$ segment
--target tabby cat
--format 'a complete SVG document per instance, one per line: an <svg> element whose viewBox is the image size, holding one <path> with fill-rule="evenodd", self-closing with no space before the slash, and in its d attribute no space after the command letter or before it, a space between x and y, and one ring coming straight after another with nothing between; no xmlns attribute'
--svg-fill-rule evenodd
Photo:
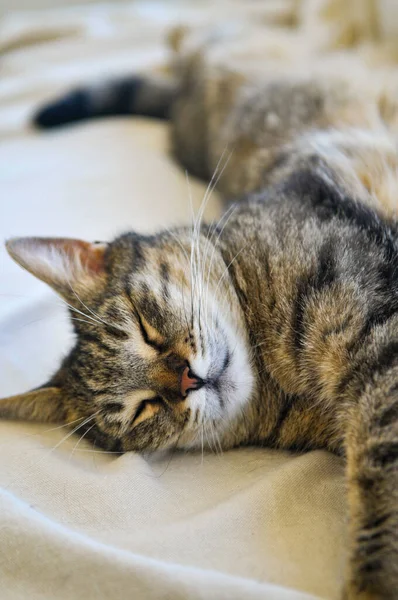
<svg viewBox="0 0 398 600"><path fill-rule="evenodd" d="M67 239L20 238L7 242L8 253L23 267L53 287L69 304L76 336L76 344L49 382L36 390L0 401L0 417L68 423L102 447L114 451L146 451L173 447L193 449L206 445L209 431L224 449L246 444L298 450L326 448L345 457L351 533L351 551L343 597L352 600L398 599L398 228L397 224L398 156L394 139L387 130L386 101L377 91L365 92L344 77L258 74L253 78L214 59L211 48L202 45L179 51L169 78L137 76L78 90L39 111L34 120L43 129L93 117L132 114L171 119L175 154L190 172L213 181L232 204L216 226L205 226L199 216L193 228L180 227L147 237L131 231L106 244Z"/></svg>

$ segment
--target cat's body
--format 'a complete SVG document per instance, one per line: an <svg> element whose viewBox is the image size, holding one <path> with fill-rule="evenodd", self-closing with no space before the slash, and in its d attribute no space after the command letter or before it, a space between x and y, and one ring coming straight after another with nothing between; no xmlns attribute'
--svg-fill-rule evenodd
<svg viewBox="0 0 398 600"><path fill-rule="evenodd" d="M1 401L0 416L81 422L79 430L102 446L123 451L175 446L187 448L218 444L225 448L245 443L292 449L327 448L346 457L352 548L346 590L348 599L398 598L398 302L397 151L386 130L378 92L369 95L343 80L279 78L252 81L206 62L206 53L199 47L178 62L174 80L160 82L135 78L95 92L79 92L40 113L36 121L49 126L93 116L132 112L172 118L175 152L190 171L210 179L221 157L219 188L227 197L239 199L215 228L176 229L149 238L128 234L105 246L65 240L11 240L9 250L17 261L54 287L82 315L82 322L75 322L78 343L49 384L24 396Z"/></svg>

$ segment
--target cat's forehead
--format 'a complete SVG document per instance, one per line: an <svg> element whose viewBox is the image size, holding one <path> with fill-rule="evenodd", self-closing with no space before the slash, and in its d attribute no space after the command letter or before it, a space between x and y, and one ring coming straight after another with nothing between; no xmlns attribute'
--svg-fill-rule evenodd
<svg viewBox="0 0 398 600"><path fill-rule="evenodd" d="M171 318L173 309L178 309L186 300L186 296L190 294L191 281L190 268L187 251L183 246L178 244L174 238L162 235L158 237L150 237L133 240L134 253L132 260L128 262L116 283L119 289L123 289L134 306L144 311L151 312L155 315L163 313ZM110 281L109 290L111 297L115 283L113 276Z"/></svg>
<svg viewBox="0 0 398 600"><path fill-rule="evenodd" d="M145 263L154 259L158 261L159 253L170 261L175 259L180 260L181 255L184 255L190 248L192 240L192 231L186 228L177 228L173 230L165 230L156 234L146 235L130 232L115 239L111 245L112 249L118 253L120 258L121 255L128 256L132 256L135 265L138 270L145 266Z"/></svg>
<svg viewBox="0 0 398 600"><path fill-rule="evenodd" d="M188 284L187 272L189 264L187 254L187 250L182 246L180 247L175 240L165 240L162 238L156 243L147 242L140 245L140 261L135 260L130 273L129 279L132 285L148 284L152 287L153 291L160 293L160 286L172 282L177 282Z"/></svg>
<svg viewBox="0 0 398 600"><path fill-rule="evenodd" d="M108 257L109 289L115 286L127 288L129 295L134 296L136 302L145 302L149 295L161 299L166 306L178 308L184 300L184 294L190 293L191 287L195 287L194 276L197 270L195 264L204 253L208 259L212 255L212 262L216 262L214 255L209 251L208 239L203 240L199 232L195 233L189 228L177 228L172 230L163 231L155 235L142 235L134 233L130 233L118 238L112 243ZM202 243L206 248L200 247Z"/></svg>
<svg viewBox="0 0 398 600"><path fill-rule="evenodd" d="M190 283L185 273L171 269L167 262L163 262L152 269L148 269L139 273L132 273L127 282L126 290L133 305L145 312L157 314L163 314L170 317L175 310L180 308L186 303L186 299L190 294Z"/></svg>

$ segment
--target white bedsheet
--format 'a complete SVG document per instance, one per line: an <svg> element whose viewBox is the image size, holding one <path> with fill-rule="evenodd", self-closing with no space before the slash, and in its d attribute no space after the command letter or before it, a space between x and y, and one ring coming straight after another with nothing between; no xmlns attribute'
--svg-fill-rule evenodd
<svg viewBox="0 0 398 600"><path fill-rule="evenodd" d="M278 599L339 598L346 554L346 534L343 466L337 458L321 451L299 456L262 449L240 449L219 455L181 454L144 458L131 453L121 456L103 453L59 428L29 424L0 422L0 600L181 599ZM106 240L125 230L151 231L168 224L188 222L190 210L185 175L168 154L167 126L158 122L135 119L111 119L46 134L31 132L26 125L27 117L38 102L86 77L144 69L164 59L163 34L169 23L207 19L212 3L182 4L144 2L131 4L92 6L80 9L10 14L0 24L1 75L0 92L0 240L16 235L58 235ZM45 286L17 267L0 247L0 396L21 392L45 381L70 346L71 340L63 305ZM284 19L292 2L274 2L261 8ZM205 185L191 180L195 207L199 206ZM215 194L206 214L213 219L220 211ZM226 5L222 2L210 11L222 17ZM247 2L245 12L259 10L259 3ZM234 3L237 12L243 4Z"/></svg>

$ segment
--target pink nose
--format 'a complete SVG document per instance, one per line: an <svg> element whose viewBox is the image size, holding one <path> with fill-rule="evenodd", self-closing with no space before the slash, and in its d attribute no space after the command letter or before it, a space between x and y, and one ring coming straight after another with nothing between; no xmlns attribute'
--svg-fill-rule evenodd
<svg viewBox="0 0 398 600"><path fill-rule="evenodd" d="M181 378L181 395L186 398L188 391L200 389L204 384L203 380L192 373L188 366L183 372Z"/></svg>

